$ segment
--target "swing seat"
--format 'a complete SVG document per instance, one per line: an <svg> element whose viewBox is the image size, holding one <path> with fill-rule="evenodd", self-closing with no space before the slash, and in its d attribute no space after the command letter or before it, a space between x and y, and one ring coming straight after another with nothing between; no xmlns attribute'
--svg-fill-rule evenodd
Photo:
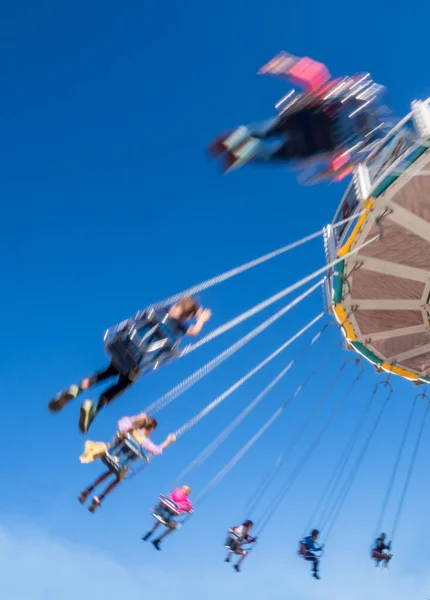
<svg viewBox="0 0 430 600"><path fill-rule="evenodd" d="M373 548L371 555L372 559L376 561L378 564L382 562L386 562L387 563L391 560L392 556L391 554L386 554L383 552L375 548L374 550Z"/></svg>
<svg viewBox="0 0 430 600"><path fill-rule="evenodd" d="M152 514L154 518L164 525L168 526L167 525L170 520L175 518L180 515L177 504L171 500L168 496L164 495L160 495L159 500L159 504L153 512Z"/></svg>
<svg viewBox="0 0 430 600"><path fill-rule="evenodd" d="M119 477L123 478L130 467L130 465L140 459L147 463L149 462L148 457L143 453L137 440L127 433L124 437L118 437L107 450L101 460L111 472Z"/></svg>
<svg viewBox="0 0 430 600"><path fill-rule="evenodd" d="M373 560L380 561L382 557L381 556L381 552L375 549L373 549L371 553L371 556Z"/></svg>
<svg viewBox="0 0 430 600"><path fill-rule="evenodd" d="M175 353L179 341L168 326L168 315L160 316L154 309L138 312L134 317L107 330L104 337L105 349L111 360L120 373L126 375L131 372L149 367L153 370L157 368Z"/></svg>
<svg viewBox="0 0 430 600"><path fill-rule="evenodd" d="M233 529L229 529L228 532L228 536L225 543L225 548L229 549L233 549L234 546L236 546L240 545L240 537Z"/></svg>

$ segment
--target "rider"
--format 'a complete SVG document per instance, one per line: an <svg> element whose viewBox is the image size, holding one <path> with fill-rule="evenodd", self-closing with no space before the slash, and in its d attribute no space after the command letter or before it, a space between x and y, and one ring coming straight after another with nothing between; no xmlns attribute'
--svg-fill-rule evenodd
<svg viewBox="0 0 430 600"><path fill-rule="evenodd" d="M233 527L230 531L234 534L233 535L229 534L226 545L229 551L228 555L225 559L225 562L230 562L231 558L231 554L236 554L241 556L237 563L232 567L238 572L240 572L240 566L246 557L248 552L242 548L242 545L246 543L255 543L258 537L251 537L249 534L253 526L253 522L250 520L246 520L242 525Z"/></svg>
<svg viewBox="0 0 430 600"><path fill-rule="evenodd" d="M113 377L118 377L117 382L102 393L97 403L87 400L82 405L80 411L79 427L82 433L86 433L98 413L102 408L120 395L135 382L139 374L140 369L136 368L126 373L121 373L112 362L108 367L85 378L78 384L71 385L66 391L58 394L49 404L49 409L54 412L62 410L64 406L82 392L99 383ZM169 309L163 309L164 315L168 315L168 325L176 337L180 338L185 335L196 336L200 333L204 325L211 318L211 311L202 309L194 298L185 296ZM193 317L197 318L195 324L186 326L186 322Z"/></svg>
<svg viewBox="0 0 430 600"><path fill-rule="evenodd" d="M380 562L384 562L386 567L387 566L393 555L390 553L385 552L387 551L391 551L391 542L386 543L386 537L387 537L385 533L381 533L379 537L376 540L372 552L372 557L376 562L376 566L378 566Z"/></svg>
<svg viewBox="0 0 430 600"><path fill-rule="evenodd" d="M168 497L175 505L174 513L167 507L161 503L157 508L155 512L159 514L163 519L164 523L157 520L152 528L142 539L146 542L159 526L165 523L167 527L166 531L158 538L152 541L152 543L157 550L161 550L160 545L161 541L178 528L178 523L176 522L174 517L186 513L192 514L193 510L192 505L188 498L191 492L191 488L186 485L176 488Z"/></svg>
<svg viewBox="0 0 430 600"><path fill-rule="evenodd" d="M315 543L319 535L319 531L315 529L311 531L311 535L303 538L300 543L300 549L299 553L308 561L313 562L313 577L316 579L320 579L318 571L319 563L319 559L314 552L318 552L323 551L324 545L319 546Z"/></svg>
<svg viewBox="0 0 430 600"><path fill-rule="evenodd" d="M176 441L176 436L173 434L169 434L164 442L159 445L154 444L149 437L157 426L157 421L144 413L131 417L123 417L118 423L118 435L115 439L114 443L120 438L129 434L137 441L142 452L154 456L159 456L170 445ZM84 503L97 486L113 475L114 479L100 495L93 497L92 502L89 508L90 512L94 512L101 504L104 498L113 491L124 477L130 463L137 460L138 456L125 453L120 457L121 463L120 467L116 472L110 468L96 479L94 483L82 491L78 498L80 503ZM87 463L91 462L97 458L103 458L108 449L108 445L97 442L92 442L88 441L85 445L85 453L80 457L81 463Z"/></svg>
<svg viewBox="0 0 430 600"><path fill-rule="evenodd" d="M273 61L259 72L285 76L305 89L304 93L293 96L276 117L265 123L255 126L241 126L220 136L210 145L210 153L216 158L226 152L224 159L224 171L239 167L250 161L263 162L272 161L281 162L314 158L330 154L331 162L329 167L334 173L344 169L351 160L347 148L353 146L367 147L376 139L382 136L382 112L378 105L381 87L373 83L368 75L349 77L329 81L331 76L322 64L306 58L298 59L284 53L275 59L275 66L270 66Z"/></svg>

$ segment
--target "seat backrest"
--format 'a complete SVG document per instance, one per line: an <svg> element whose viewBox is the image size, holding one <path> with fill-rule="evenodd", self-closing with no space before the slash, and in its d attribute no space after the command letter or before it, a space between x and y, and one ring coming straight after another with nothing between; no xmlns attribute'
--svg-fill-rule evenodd
<svg viewBox="0 0 430 600"><path fill-rule="evenodd" d="M131 452L135 454L137 458L147 461L148 459L146 455L142 450L141 446L139 442L131 433L127 433L124 437L122 441L124 446Z"/></svg>
<svg viewBox="0 0 430 600"><path fill-rule="evenodd" d="M238 541L240 540L240 537L238 533L232 528L228 530L228 533L229 537L234 539Z"/></svg>
<svg viewBox="0 0 430 600"><path fill-rule="evenodd" d="M299 544L298 554L301 556L305 557L307 553L307 548L304 542L302 541L300 541Z"/></svg>
<svg viewBox="0 0 430 600"><path fill-rule="evenodd" d="M114 473L118 475L126 472L130 468L131 464L139 459L147 463L149 462L149 458L147 456L141 449L140 445L132 435L126 434L125 436L117 437L110 446L103 457L102 462Z"/></svg>
<svg viewBox="0 0 430 600"><path fill-rule="evenodd" d="M176 514L179 515L180 513L177 504L167 496L161 494L159 500L161 505L163 505L163 507L168 509L172 514Z"/></svg>
<svg viewBox="0 0 430 600"><path fill-rule="evenodd" d="M175 353L180 341L170 328L168 316L164 311L157 311L153 309L147 309L136 313L134 317L111 328L105 333L105 348L112 361L121 373L126 374L136 369L150 368L154 370L170 356Z"/></svg>

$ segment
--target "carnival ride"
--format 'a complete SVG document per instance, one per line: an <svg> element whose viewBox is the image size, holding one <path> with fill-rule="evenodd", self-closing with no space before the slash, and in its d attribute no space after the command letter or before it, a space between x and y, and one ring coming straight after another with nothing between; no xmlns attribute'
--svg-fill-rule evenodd
<svg viewBox="0 0 430 600"><path fill-rule="evenodd" d="M314 292L323 289L325 307L284 342L176 430L175 435L178 440L212 412L253 376L319 324L320 328L266 386L249 403L192 461L178 477L182 480L203 464L322 337L330 326L339 328L344 348L355 353L346 357L339 370L323 389L304 422L264 476L249 505L249 515L265 504L257 526L259 537L281 506L287 492L295 482L317 449L322 439L360 381L365 368L363 359L373 365L379 378L370 394L345 446L339 453L339 459L305 530L318 523L326 542L350 491L366 454L393 395L394 375L421 386L414 397L378 519L376 534L384 522L388 504L393 501L393 488L411 431L414 415L421 410L421 425L417 428L391 531L391 540L395 536L401 517L430 406L425 386L430 382L430 186L430 100L412 102L411 110L368 154L363 161L355 165L352 179L331 223L319 231L214 277L149 307L152 327L159 328L154 311L170 305L184 295L200 294L212 287L225 282L320 237L324 240L326 264L210 332L201 339L180 349L172 342L164 356L157 355L156 367L188 355L307 285L305 290L147 407L145 411L152 416L162 410L265 331ZM301 393L311 379L318 375L323 381L322 371L338 348L339 343L322 357L293 393L283 400L279 407L200 491L195 502L196 507L232 470ZM341 373L350 372L350 385L343 390L335 407L300 460L294 464L276 493L268 498L272 484L279 476L283 466L288 465L293 449L333 389ZM126 329L116 326L106 333L108 353L114 352L119 363L132 352L145 354L145 338L133 345L136 334L129 321ZM104 460L106 465L118 470L117 455L123 453L122 443L134 452L133 463L139 458L140 451L127 439L117 441ZM382 401L373 420L369 423L371 409L382 395ZM140 468L146 468L150 463L146 455ZM160 501L169 504L169 498L163 495ZM166 336L160 336L161 343L165 344Z"/></svg>

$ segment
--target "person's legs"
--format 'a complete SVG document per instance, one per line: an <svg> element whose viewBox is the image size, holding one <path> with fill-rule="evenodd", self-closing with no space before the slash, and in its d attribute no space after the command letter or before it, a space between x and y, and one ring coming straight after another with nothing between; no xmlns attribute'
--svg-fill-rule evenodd
<svg viewBox="0 0 430 600"><path fill-rule="evenodd" d="M117 475L116 474L115 478L99 496L94 496L92 503L89 509L93 513L101 504L104 498L108 495L117 487L121 480L121 476Z"/></svg>
<svg viewBox="0 0 430 600"><path fill-rule="evenodd" d="M142 538L142 540L147 541L156 530L162 523L158 521L156 521L154 525Z"/></svg>
<svg viewBox="0 0 430 600"><path fill-rule="evenodd" d="M387 567L392 557L392 554L386 553L387 552L382 552L382 560L384 561L384 565Z"/></svg>
<svg viewBox="0 0 430 600"><path fill-rule="evenodd" d="M95 385L100 382L119 374L117 370L111 363L107 368L101 370L85 378L78 384L72 384L64 391L57 394L53 400L51 400L48 406L52 412L57 412L63 409L66 404L77 397L81 392Z"/></svg>
<svg viewBox="0 0 430 600"><path fill-rule="evenodd" d="M319 579L318 570L319 561L315 554L312 552L308 552L306 556L306 560L310 562L312 562L312 566L313 576L318 579Z"/></svg>
<svg viewBox="0 0 430 600"><path fill-rule="evenodd" d="M310 158L319 154L331 152L335 149L332 132L333 127L329 115L325 114L321 109L305 109L280 121L278 128L277 133L282 133L285 138L283 144L268 157L270 159L284 161Z"/></svg>
<svg viewBox="0 0 430 600"><path fill-rule="evenodd" d="M231 558L231 556L236 550L238 546L236 541L230 539L230 541L227 541L226 546L228 549L228 554L225 560L225 562L230 562Z"/></svg>
<svg viewBox="0 0 430 600"><path fill-rule="evenodd" d="M104 406L108 404L112 401L118 397L129 387L134 383L134 379L127 375L123 375L121 374L116 384L113 385L102 393L97 404L97 412Z"/></svg>
<svg viewBox="0 0 430 600"><path fill-rule="evenodd" d="M107 368L96 372L93 374L83 379L80 384L80 391L83 391L105 380L115 376L119 375L117 368L111 363Z"/></svg>
<svg viewBox="0 0 430 600"><path fill-rule="evenodd" d="M152 542L154 546L157 550L160 550L159 543L160 545L161 541L172 533L177 529L177 523L172 519L167 523L167 528L164 533L155 540Z"/></svg>
<svg viewBox="0 0 430 600"><path fill-rule="evenodd" d="M88 496L93 492L95 488L108 478L111 474L111 471L108 470L98 477L92 485L84 489L81 493L78 499L82 503L84 503Z"/></svg>
<svg viewBox="0 0 430 600"><path fill-rule="evenodd" d="M270 162L277 162L281 163L296 160L302 160L313 156L316 152L309 129L309 124L305 116L299 115L295 115L289 120L276 132L277 138L273 135L273 141L269 144L262 145L255 153L253 161L257 163Z"/></svg>
<svg viewBox="0 0 430 600"><path fill-rule="evenodd" d="M126 375L120 374L117 383L113 385L101 394L96 405L92 401L88 400L83 403L80 410L79 427L82 433L86 433L97 415L103 407L122 394L129 387L133 384L134 379Z"/></svg>
<svg viewBox="0 0 430 600"><path fill-rule="evenodd" d="M322 153L332 152L336 149L335 140L333 133L334 124L333 121L328 114L320 109L312 112L309 125L309 140L313 147L315 152Z"/></svg>
<svg viewBox="0 0 430 600"><path fill-rule="evenodd" d="M101 501L108 495L117 487L121 480L122 479L118 476L117 475L113 482L109 484L105 490L98 496L100 501Z"/></svg>
<svg viewBox="0 0 430 600"><path fill-rule="evenodd" d="M378 550L373 550L373 558L378 562L382 560L382 552Z"/></svg>
<svg viewBox="0 0 430 600"><path fill-rule="evenodd" d="M313 576L318 579L319 578L318 571L319 561L317 557L315 555L312 560L313 564Z"/></svg>
<svg viewBox="0 0 430 600"><path fill-rule="evenodd" d="M247 552L244 550L240 548L238 548L235 552L235 554L237 554L241 555L240 559L238 561L234 566L234 569L238 572L240 571L240 567L242 563L246 557L247 556Z"/></svg>
<svg viewBox="0 0 430 600"><path fill-rule="evenodd" d="M160 541L162 540L172 533L176 530L176 527L172 528L169 527L158 539L158 541Z"/></svg>

